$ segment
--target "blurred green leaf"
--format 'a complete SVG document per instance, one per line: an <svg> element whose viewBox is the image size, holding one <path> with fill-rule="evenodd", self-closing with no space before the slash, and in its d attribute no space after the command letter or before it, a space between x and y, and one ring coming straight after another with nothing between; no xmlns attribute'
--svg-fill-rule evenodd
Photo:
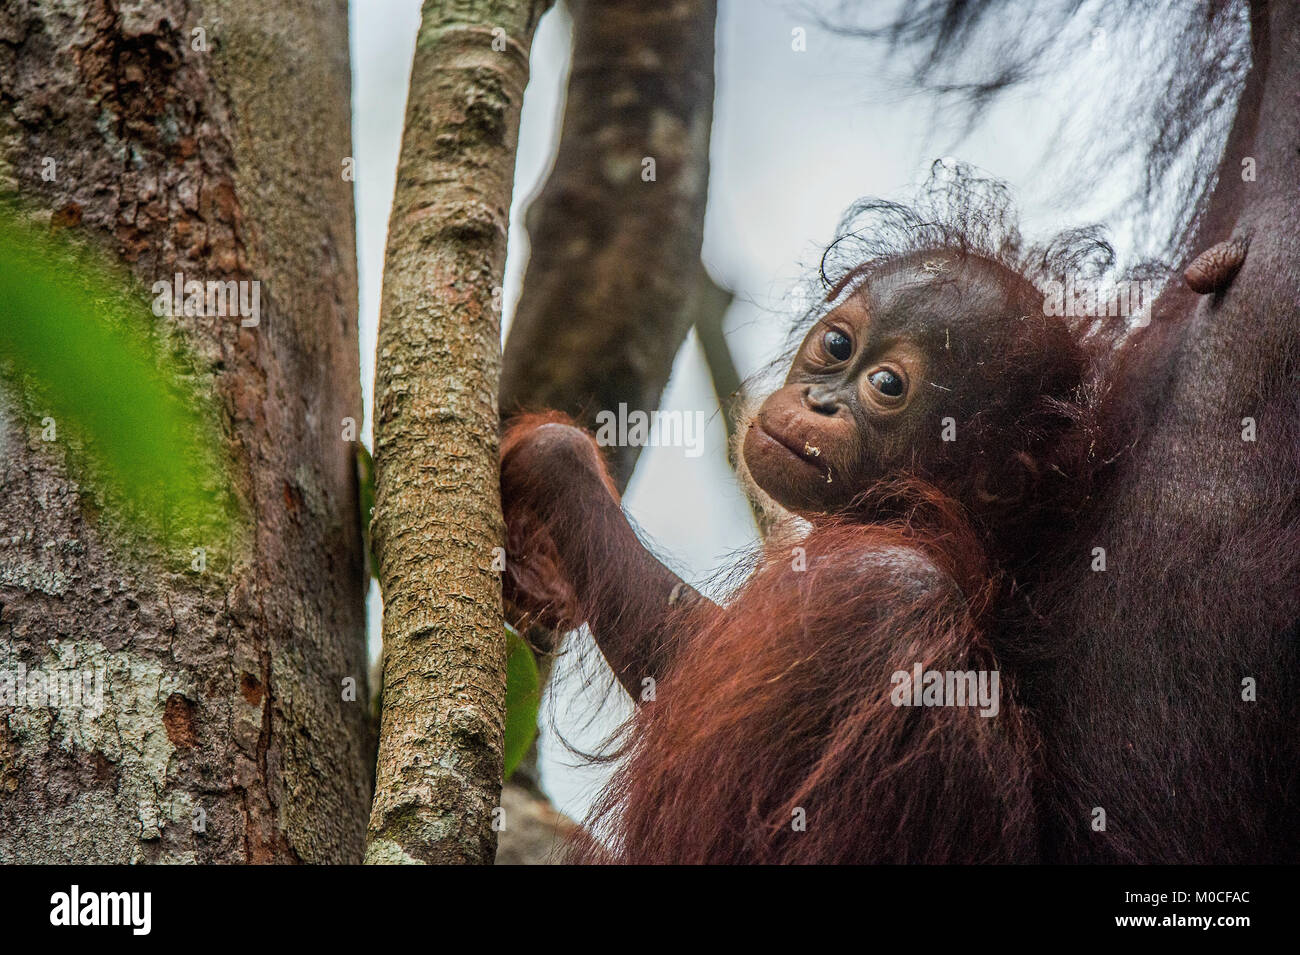
<svg viewBox="0 0 1300 955"><path fill-rule="evenodd" d="M368 449L358 440L356 454L363 541L364 545L366 562L370 575L378 580L378 567L371 550L370 529L375 498L375 483L373 459Z"/></svg>
<svg viewBox="0 0 1300 955"><path fill-rule="evenodd" d="M508 779L526 754L537 733L537 720L540 703L540 677L533 651L523 639L507 627L508 650L504 754L505 758L505 778Z"/></svg>
<svg viewBox="0 0 1300 955"><path fill-rule="evenodd" d="M40 429L43 418L53 418L58 446L81 477L136 529L168 540L179 533L192 539L201 532L207 542L229 532L234 515L224 457L214 423L202 414L184 384L186 371L175 344L169 353L153 341L149 330L157 323L143 297L130 295L125 281L95 259L48 234L0 214L0 370L34 419L26 423L30 434Z"/></svg>

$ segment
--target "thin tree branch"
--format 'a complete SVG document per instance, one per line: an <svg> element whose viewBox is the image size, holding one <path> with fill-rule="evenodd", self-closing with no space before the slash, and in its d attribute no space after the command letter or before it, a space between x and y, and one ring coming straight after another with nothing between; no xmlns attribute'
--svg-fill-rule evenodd
<svg viewBox="0 0 1300 955"><path fill-rule="evenodd" d="M498 413L495 393L500 367L500 331L492 293L502 280L519 119L533 30L547 3L537 0L426 1L415 53L387 250L377 358L375 429L376 502L371 530L384 597L385 673L377 777L366 854L366 862L490 863L494 857L500 809L506 656L499 579L492 569L492 552L504 539L498 488Z"/></svg>

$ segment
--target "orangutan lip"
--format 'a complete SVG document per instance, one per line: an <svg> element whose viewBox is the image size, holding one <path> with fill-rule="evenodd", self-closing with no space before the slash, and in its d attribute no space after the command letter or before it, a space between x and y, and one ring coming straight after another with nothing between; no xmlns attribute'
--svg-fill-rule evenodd
<svg viewBox="0 0 1300 955"><path fill-rule="evenodd" d="M804 463L819 470L824 470L826 465L819 463L810 450L811 446L807 442L797 443L771 431L759 422L756 427L766 438L782 447L795 457Z"/></svg>

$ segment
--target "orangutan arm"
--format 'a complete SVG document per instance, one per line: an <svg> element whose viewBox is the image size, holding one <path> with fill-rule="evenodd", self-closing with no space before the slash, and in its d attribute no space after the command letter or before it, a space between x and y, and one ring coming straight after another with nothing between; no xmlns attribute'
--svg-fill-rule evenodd
<svg viewBox="0 0 1300 955"><path fill-rule="evenodd" d="M594 439L560 414L527 415L510 423L502 442L502 498L507 527L507 562L503 590L516 615L553 629L573 629L587 622L610 667L633 700L641 701L646 678L658 679L671 659L679 625L692 608L708 602L645 549L627 520Z"/></svg>

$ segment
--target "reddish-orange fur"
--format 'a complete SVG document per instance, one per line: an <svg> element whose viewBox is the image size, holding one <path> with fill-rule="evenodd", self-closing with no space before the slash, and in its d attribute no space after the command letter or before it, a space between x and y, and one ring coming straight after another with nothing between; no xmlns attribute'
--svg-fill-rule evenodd
<svg viewBox="0 0 1300 955"><path fill-rule="evenodd" d="M652 592L637 547L609 548L583 517L617 503L593 440L554 413L517 420L503 441L503 486L512 552L506 593L544 624L569 627L590 619L607 658L635 699L646 677L654 678L653 700L638 707L627 760L605 793L574 856L581 861L638 863L923 862L1016 861L1034 857L1037 837L1031 783L1036 751L1035 733L1013 704L1014 681L1003 673L999 715L985 718L972 707L896 707L891 701L891 675L920 663L924 670L992 671L999 668L986 628L995 615L997 586L979 535L961 506L937 489L915 480L884 481L864 497L855 515L822 522L802 541L804 570L788 550L772 550L726 609L701 599L670 609L662 598L640 608L627 604ZM583 582L574 564L588 552L600 552L598 580ZM619 604L618 616L600 620L603 605ZM803 810L806 827L795 827L795 810Z"/></svg>
<svg viewBox="0 0 1300 955"><path fill-rule="evenodd" d="M990 587L978 541L952 502L935 495L925 522L905 519L870 525L839 523L816 528L803 542L808 569L796 571L789 551L772 552L728 608L702 606L688 623L689 639L657 689L656 699L637 710L629 756L604 794L591 823L596 833L578 847L580 860L637 863L819 863L1012 861L1033 855L1036 829L1030 783L1035 747L1033 732L1008 702L1012 688L1002 685L1003 713L987 719L971 708L897 708L891 701L891 674L919 663L927 670L997 670L995 655L970 605L986 606Z"/></svg>
<svg viewBox="0 0 1300 955"><path fill-rule="evenodd" d="M1070 648L1045 644L1030 581L1051 592L1037 577L1044 546L1088 530L1070 521L1104 491L1109 466L1128 451L1145 423L1139 407L1159 376L1140 374L1169 338L1171 322L1158 310L1152 327L1127 337L1122 322L1088 329L1048 318L1028 283L1014 243L996 242L970 222L1003 223L1005 209L998 202L952 226L891 204L872 204L902 236L863 229L875 245L830 291L830 303L902 256L924 262L934 248L948 252L941 280L916 279L927 296L980 275L998 274L1016 294L1010 314L972 312L966 295L953 298L961 314L935 316L939 329L958 328L959 358L943 343L930 355L956 363L945 390L964 443L941 448L926 431L910 432L908 450L890 459L884 472L836 473L857 492L827 511L799 511L813 526L793 555L790 540L769 546L755 571L723 608L695 594L646 550L626 523L594 439L555 413L516 419L504 434L502 487L509 537L505 591L517 618L569 629L586 622L620 683L640 705L628 729L627 757L598 802L574 857L584 861L625 863L1026 862L1056 857L1086 819L1065 817L1050 793L1067 774L1052 764L1052 743L1063 725L1040 719L1041 701L1070 691L1051 664ZM976 706L895 706L893 675L922 670L998 672L998 714L982 716ZM1098 247L1087 234L1037 258L1041 275L1073 273ZM780 457L767 459L769 483L781 487ZM926 313L904 302L904 319Z"/></svg>

